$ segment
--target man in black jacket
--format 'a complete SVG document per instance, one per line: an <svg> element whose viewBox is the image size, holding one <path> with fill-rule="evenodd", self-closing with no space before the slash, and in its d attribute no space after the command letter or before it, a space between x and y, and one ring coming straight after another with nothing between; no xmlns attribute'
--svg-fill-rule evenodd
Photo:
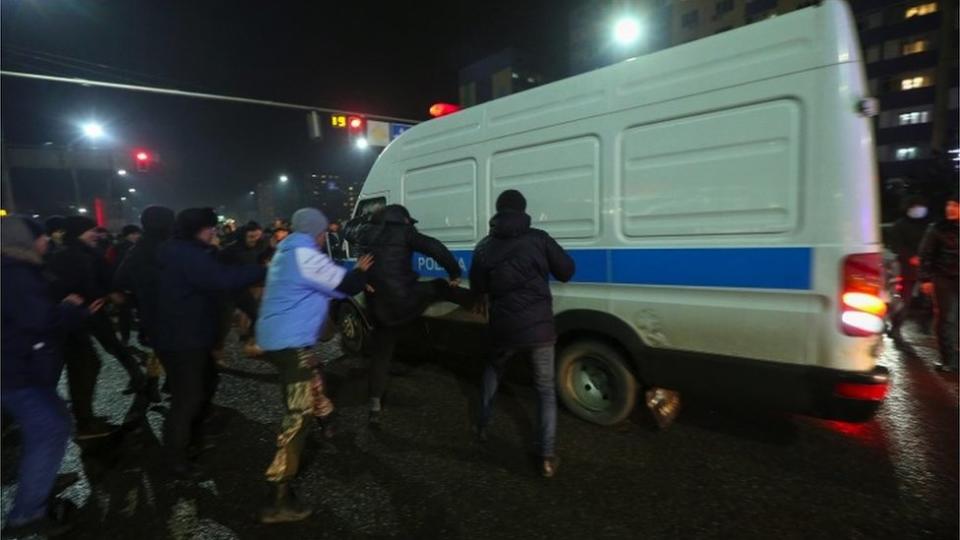
<svg viewBox="0 0 960 540"><path fill-rule="evenodd" d="M439 240L419 233L414 226L416 222L402 205L392 204L371 215L356 218L346 225L343 236L356 247L359 255L372 254L377 262L369 272L366 296L367 307L373 321L373 357L369 374L370 422L375 425L379 423L382 406L381 401L386 388L390 365L397 339L407 325L415 321L430 304L442 298L449 298L451 287L458 286L461 270L456 259ZM412 269L412 256L415 251L433 258L445 269L449 277L449 283L438 280L421 283L419 274Z"/></svg>
<svg viewBox="0 0 960 540"><path fill-rule="evenodd" d="M261 226L255 221L250 221L238 230L237 240L226 246L220 253L219 257L222 262L232 265L250 265L261 264L263 255L270 247L268 242L264 237L264 232ZM254 324L258 315L258 301L253 295L249 287L239 289L227 292L224 296L221 314L220 341L225 340L229 332L235 310L239 309L249 320L250 326L247 332L241 336L241 343L247 343L252 337Z"/></svg>
<svg viewBox="0 0 960 540"><path fill-rule="evenodd" d="M892 334L895 339L901 339L900 330L912 307L920 260L918 254L919 247L925 232L930 223L927 206L924 199L915 196L906 199L904 205L904 215L897 220L892 227L890 240L891 248L897 256L901 277L903 305L891 318Z"/></svg>
<svg viewBox="0 0 960 540"><path fill-rule="evenodd" d="M563 283L571 279L575 271L574 261L545 231L531 228L531 217L525 213L526 200L518 190L506 190L496 200L497 213L490 221L490 234L475 247L470 273L470 283L472 291L489 296L489 330L493 354L483 376L481 388L481 409L477 427L480 439L485 440L487 427L492 419L494 397L508 360L521 353L529 357L534 373L534 382L539 398L538 444L541 458L541 474L545 477L553 477L559 464L555 451L556 409L554 346L557 338L556 334L549 281L551 275Z"/></svg>
<svg viewBox="0 0 960 540"><path fill-rule="evenodd" d="M64 347L73 412L77 422L77 440L107 435L110 428L93 415L93 398L101 364L90 338L95 337L107 352L118 360L130 377L130 385L138 391L145 389L145 378L136 361L120 344L111 322L104 311L100 310L88 319L83 327L68 334ZM105 260L96 247L99 237L94 220L81 216L70 216L65 219L64 247L51 260L49 269L55 278L55 288L59 299L74 294L84 298L89 303L107 298L111 290L110 273Z"/></svg>
<svg viewBox="0 0 960 540"><path fill-rule="evenodd" d="M216 234L217 216L211 208L195 208L182 211L177 215L175 237L161 245L158 251L158 259L161 266L154 345L166 372L171 392L171 407L164 424L164 445L172 472L178 476L196 478L201 474L200 470L186 459L188 445L203 443L203 419L207 414L218 383L218 378L212 352L217 342L219 330L219 301L221 292L249 286L263 280L266 269L256 265L235 266L223 264L217 260L211 244Z"/></svg>
<svg viewBox="0 0 960 540"><path fill-rule="evenodd" d="M921 265L920 270L920 278L924 292L933 295L935 302L936 332L941 361L937 366L941 371L956 372L960 363L958 352L958 277L958 258L960 254L958 250L958 236L960 236L960 206L955 192L946 203L945 219L931 225L924 237L920 250Z"/></svg>
<svg viewBox="0 0 960 540"><path fill-rule="evenodd" d="M128 254L122 261L114 276L114 286L116 290L130 291L136 300L140 320L138 337L141 344L147 347L154 348L156 329L157 308L159 300L160 265L157 256L159 246L171 236L173 230L175 215L173 210L160 206L149 206L141 213L141 223L143 227L143 237L130 250ZM155 402L161 401L158 387L162 369L154 351L147 361L146 369L147 373L146 397Z"/></svg>

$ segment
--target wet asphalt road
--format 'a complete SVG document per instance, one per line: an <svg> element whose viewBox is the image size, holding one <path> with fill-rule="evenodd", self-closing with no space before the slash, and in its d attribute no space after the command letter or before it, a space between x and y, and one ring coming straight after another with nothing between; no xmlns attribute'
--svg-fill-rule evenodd
<svg viewBox="0 0 960 540"><path fill-rule="evenodd" d="M262 361L233 357L216 398L224 431L215 448L199 459L213 479L195 486L168 478L159 465L158 435L166 405L156 406L148 413L148 425L129 426L111 438L81 449L72 444L63 469L83 472L83 480L64 493L80 506L73 538L283 538L881 538L954 538L958 537L958 391L956 378L933 372L932 339L913 332L914 346L901 352L889 340L882 362L894 372L894 386L878 417L868 424L850 425L718 406L686 399L678 422L665 431L656 432L642 414L614 429L587 424L562 411L559 420L559 452L563 459L558 478L539 479L527 458L535 409L532 390L517 377L502 388L490 443L483 449L474 442L468 421L476 397L480 363L476 355L420 352L409 360L410 373L392 378L382 430L365 428L365 371L363 359L342 355L337 345L323 345L329 380L340 415L338 435L328 442L313 431L304 468L296 484L299 496L315 508L315 515L303 523L263 526L255 518L268 493L261 474L273 455L274 433L283 409L274 370ZM132 400L119 394L126 380L117 363L106 359L98 395L97 410L119 424ZM3 507L9 507L16 435L4 438Z"/></svg>

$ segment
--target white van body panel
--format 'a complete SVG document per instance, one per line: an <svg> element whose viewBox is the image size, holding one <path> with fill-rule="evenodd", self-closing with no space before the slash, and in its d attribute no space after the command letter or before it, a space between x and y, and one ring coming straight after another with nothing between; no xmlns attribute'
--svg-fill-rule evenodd
<svg viewBox="0 0 960 540"><path fill-rule="evenodd" d="M360 201L383 195L388 203L405 204L424 233L442 239L468 269L473 246L486 234L497 194L509 188L524 192L534 226L549 231L574 257L579 268L573 282L553 286L555 313L586 309L614 315L634 330L647 347L853 371L873 369L878 338L851 337L841 333L838 306L842 260L849 254L879 251L874 145L869 120L857 113L857 103L867 95L856 32L847 5L838 0L827 0L820 5L530 90L414 126L385 149L366 180ZM418 256L414 264L425 275L444 275L433 261ZM451 305L434 306L427 315L441 318L454 311Z"/></svg>

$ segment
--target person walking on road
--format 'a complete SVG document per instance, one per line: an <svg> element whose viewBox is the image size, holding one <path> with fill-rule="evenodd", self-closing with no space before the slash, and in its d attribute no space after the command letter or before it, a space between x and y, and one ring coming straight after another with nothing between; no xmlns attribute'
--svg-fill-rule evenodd
<svg viewBox="0 0 960 540"><path fill-rule="evenodd" d="M367 307L373 322L373 354L369 376L369 422L375 426L379 425L391 362L398 338L422 313L429 305L439 299L456 300L461 271L456 259L439 240L419 233L415 227L416 221L402 205L392 204L370 215L357 217L344 227L345 239L358 248L359 254L372 254L377 262L375 267L371 269L366 292ZM448 274L449 280L420 281L420 275L412 269L412 256L415 251L433 258Z"/></svg>
<svg viewBox="0 0 960 540"><path fill-rule="evenodd" d="M160 265L158 259L158 250L161 244L170 238L174 227L175 215L173 210L160 206L149 206L141 214L141 223L144 232L141 240L131 248L127 256L123 259L114 276L114 289L131 292L137 303L139 318L139 328L138 339L141 345L152 349L146 363L147 380L146 387L146 395L151 402L158 402L162 400L159 391L159 378L163 373L162 367L155 351L157 315L159 297Z"/></svg>
<svg viewBox="0 0 960 540"><path fill-rule="evenodd" d="M891 231L891 247L897 256L900 270L902 290L902 306L891 318L891 333L895 340L902 340L901 328L912 308L920 263L919 248L925 232L930 223L928 215L928 208L924 200L919 197L910 197L904 203L904 215L895 222Z"/></svg>
<svg viewBox="0 0 960 540"><path fill-rule="evenodd" d="M203 422L209 411L218 382L218 377L212 352L217 342L219 330L219 309L220 292L249 286L264 279L265 269L257 265L227 265L217 261L211 245L218 221L216 213L211 208L194 208L181 211L177 216L175 237L161 245L158 251L158 259L161 266L154 345L166 372L171 392L171 407L164 425L164 445L169 467L176 476L196 479L202 474L199 468L187 459L188 447L201 448L204 443Z"/></svg>
<svg viewBox="0 0 960 540"><path fill-rule="evenodd" d="M958 275L958 258L960 254L958 247L958 236L960 236L960 206L956 192L947 201L945 211L945 219L930 225L923 239L920 249L920 278L924 293L933 295L934 300L936 336L941 360L937 367L941 371L956 372L960 366L960 359L958 351Z"/></svg>
<svg viewBox="0 0 960 540"><path fill-rule="evenodd" d="M57 385L63 368L62 339L65 332L78 328L89 314L101 309L102 299L84 308L84 299L70 294L57 303L40 269L48 246L48 239L41 225L24 218L12 216L2 219L0 246L2 257L2 345L0 349L0 383L2 408L21 428L23 445L19 464L16 495L2 534L5 538L33 535L57 536L68 531L71 525L66 522L61 501L51 501L51 496L71 432L71 421L64 402L57 392Z"/></svg>
<svg viewBox="0 0 960 540"><path fill-rule="evenodd" d="M319 420L327 436L331 435L329 420L334 408L332 401L326 396L319 358L314 348L327 318L330 300L360 294L366 283L366 273L374 261L370 254L360 258L352 271L348 272L333 262L324 252L326 237L327 219L323 213L313 208L303 208L294 213L292 219L293 232L278 245L277 252L269 267L263 301L255 328L259 343L265 351L265 358L278 368L286 410L277 439L277 451L265 474L267 481L274 485L276 492L273 504L263 510L259 519L265 523L299 521L310 515L311 511L297 502L289 485L298 472L301 452L306 441L311 416Z"/></svg>
<svg viewBox="0 0 960 540"><path fill-rule="evenodd" d="M111 268L115 270L121 265L126 256L141 238L143 233L142 229L136 225L128 224L121 230L121 239L107 251L107 261ZM134 313L134 305L130 298L124 298L117 308L118 327L121 343L125 347L129 346L129 341L133 327ZM122 293L130 292L121 288Z"/></svg>
<svg viewBox="0 0 960 540"><path fill-rule="evenodd" d="M528 357L534 372L534 383L538 397L538 449L540 473L545 477L554 477L559 463L555 449L556 416L555 365L555 350L556 334L549 281L550 275L562 282L570 281L575 271L574 261L547 232L531 228L531 218L526 213L526 200L518 190L506 190L496 200L496 213L490 222L490 234L476 246L470 271L470 286L475 293L489 295L489 328L492 354L482 377L480 411L477 426L479 439L485 442L488 427L492 419L495 394L508 362L520 353Z"/></svg>

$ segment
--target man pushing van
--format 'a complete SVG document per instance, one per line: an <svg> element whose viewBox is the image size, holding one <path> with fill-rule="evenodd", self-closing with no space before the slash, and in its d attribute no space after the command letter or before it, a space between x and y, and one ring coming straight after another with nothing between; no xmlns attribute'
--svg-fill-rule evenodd
<svg viewBox="0 0 960 540"><path fill-rule="evenodd" d="M534 372L534 382L538 397L538 451L542 460L539 464L541 474L548 478L555 475L559 463L555 450L556 415L555 350L556 334L549 280L551 275L563 283L571 279L575 271L574 261L547 232L531 228L531 218L526 212L526 200L518 190L506 190L496 200L496 213L490 221L490 234L476 246L470 271L470 284L472 291L489 296L489 329L492 354L482 378L480 411L477 427L481 442L486 440L486 430L492 418L494 397L508 361L519 354L528 356Z"/></svg>

